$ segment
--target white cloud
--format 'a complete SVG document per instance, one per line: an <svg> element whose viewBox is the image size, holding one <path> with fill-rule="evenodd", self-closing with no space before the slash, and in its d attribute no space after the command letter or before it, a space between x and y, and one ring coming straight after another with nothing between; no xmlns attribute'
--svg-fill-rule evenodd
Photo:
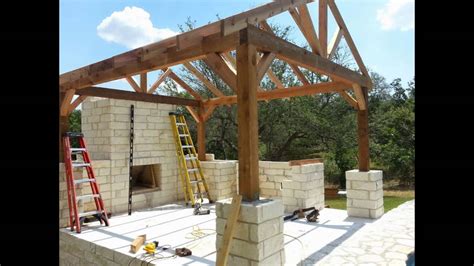
<svg viewBox="0 0 474 266"><path fill-rule="evenodd" d="M97 34L103 39L107 41L117 43L125 46L129 48L135 48L161 40L175 35L178 33L166 28L161 29L154 27L152 22L150 19L150 14L142 8L133 6L131 7L126 7L121 11L116 11L102 21L97 27Z"/></svg>
<svg viewBox="0 0 474 266"><path fill-rule="evenodd" d="M382 30L389 30L398 29L402 31L406 31L414 29L414 0L389 0L387 4L381 9L377 10L377 19L381 25Z"/></svg>

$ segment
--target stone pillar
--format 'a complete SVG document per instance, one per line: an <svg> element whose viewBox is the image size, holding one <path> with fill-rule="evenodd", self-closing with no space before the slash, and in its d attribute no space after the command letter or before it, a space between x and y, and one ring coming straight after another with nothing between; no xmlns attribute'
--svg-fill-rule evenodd
<svg viewBox="0 0 474 266"><path fill-rule="evenodd" d="M260 265L284 265L285 259L283 225L283 205L281 200L277 199L268 199L251 202L242 202L236 230L231 245L227 265L249 266ZM224 230L231 205L231 198L216 202L216 213L217 217L216 224L217 237L216 242L216 247L218 251L222 243Z"/></svg>
<svg viewBox="0 0 474 266"><path fill-rule="evenodd" d="M367 172L362 172L358 170L351 170L346 172L347 205L347 211L349 216L369 218L378 218L382 216L384 212L383 197L383 183L382 179L383 175L382 171L378 170L371 170Z"/></svg>
<svg viewBox="0 0 474 266"><path fill-rule="evenodd" d="M200 163L209 188L210 195L213 201L230 198L237 194L237 180L236 161L218 160L213 160L211 161L201 161Z"/></svg>

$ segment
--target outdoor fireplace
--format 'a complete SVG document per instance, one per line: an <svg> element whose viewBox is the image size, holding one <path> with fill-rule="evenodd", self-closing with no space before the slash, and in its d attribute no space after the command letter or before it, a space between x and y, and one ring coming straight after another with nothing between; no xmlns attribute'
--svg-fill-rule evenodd
<svg viewBox="0 0 474 266"><path fill-rule="evenodd" d="M132 166L132 172L131 170L132 180L132 193L137 194L144 193L161 190L161 164L150 164L148 165L142 165Z"/></svg>

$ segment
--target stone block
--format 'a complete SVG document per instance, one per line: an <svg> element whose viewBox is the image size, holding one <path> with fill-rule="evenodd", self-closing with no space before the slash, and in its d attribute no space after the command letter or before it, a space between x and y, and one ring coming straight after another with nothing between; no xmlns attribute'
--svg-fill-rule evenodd
<svg viewBox="0 0 474 266"><path fill-rule="evenodd" d="M348 207L347 210L348 216L359 217L367 218L371 216L370 215L369 209L364 208L360 208Z"/></svg>
<svg viewBox="0 0 474 266"><path fill-rule="evenodd" d="M363 190L361 190L347 189L347 198L356 199L370 200L369 199L369 191Z"/></svg>
<svg viewBox="0 0 474 266"><path fill-rule="evenodd" d="M372 200L377 200L381 198L383 198L383 189L379 189L375 191L369 191L369 199Z"/></svg>
<svg viewBox="0 0 474 266"><path fill-rule="evenodd" d="M382 206L374 210L369 210L370 214L370 218L376 219L380 217L384 214L384 206Z"/></svg>
<svg viewBox="0 0 474 266"><path fill-rule="evenodd" d="M244 223L237 223L237 228L235 229L234 236L235 238L248 241L249 239L249 228L252 224ZM221 235L223 235L224 234L225 226L227 222L227 219L220 218L216 218L216 232Z"/></svg>
<svg viewBox="0 0 474 266"><path fill-rule="evenodd" d="M282 233L283 225L283 220L279 218L269 220L260 224L251 224L249 225L250 229L250 240L253 242L261 242L274 236Z"/></svg>

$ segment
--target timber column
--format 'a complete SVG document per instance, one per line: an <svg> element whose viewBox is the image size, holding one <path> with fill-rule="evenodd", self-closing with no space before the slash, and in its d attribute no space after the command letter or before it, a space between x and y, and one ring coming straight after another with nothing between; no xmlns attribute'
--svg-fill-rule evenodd
<svg viewBox="0 0 474 266"><path fill-rule="evenodd" d="M257 52L256 48L249 39L247 29L242 29L240 33L240 39L237 48L237 89L238 130L239 192L243 199L238 217L235 232L233 236L227 261L227 265L283 265L285 261L283 226L283 204L281 200L275 199L260 199L259 192L258 119L257 102ZM221 247L226 237L224 233L231 208L231 199L217 201L216 208L216 227L217 231L216 246L218 256L220 255Z"/></svg>

